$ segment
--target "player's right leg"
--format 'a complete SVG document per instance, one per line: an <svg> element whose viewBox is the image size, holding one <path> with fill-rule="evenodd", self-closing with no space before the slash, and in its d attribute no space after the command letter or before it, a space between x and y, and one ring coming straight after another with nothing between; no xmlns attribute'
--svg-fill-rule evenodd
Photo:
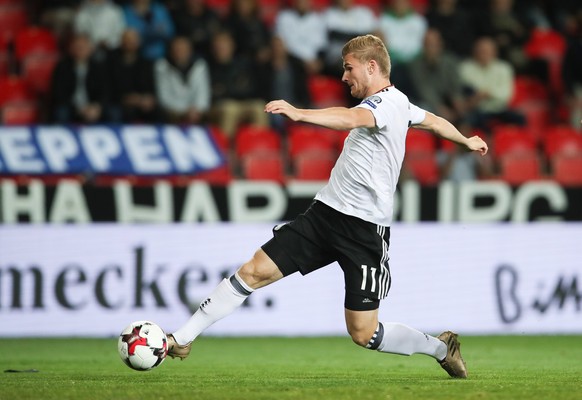
<svg viewBox="0 0 582 400"><path fill-rule="evenodd" d="M390 288L391 277L388 262L388 252L390 233L389 228L375 225L364 221L338 217L334 221L334 245L342 251L339 262L344 274L346 293L344 305L346 324L349 333L355 343L366 348L386 353L405 355L424 354L435 358L451 376L463 378L467 376L465 365L461 355L456 335L448 333L435 338L403 324L389 322L381 324L378 320L378 311L380 300L386 296ZM355 246L352 238L357 238Z"/></svg>
<svg viewBox="0 0 582 400"><path fill-rule="evenodd" d="M200 306L200 307L182 327L172 334L167 335L168 341L168 355L173 358L177 357L183 359L189 355L192 341L206 329L217 321L229 315L238 308L253 291L281 279L283 275L277 266L262 249L259 249L250 260L241 266L238 271L229 278L223 280Z"/></svg>

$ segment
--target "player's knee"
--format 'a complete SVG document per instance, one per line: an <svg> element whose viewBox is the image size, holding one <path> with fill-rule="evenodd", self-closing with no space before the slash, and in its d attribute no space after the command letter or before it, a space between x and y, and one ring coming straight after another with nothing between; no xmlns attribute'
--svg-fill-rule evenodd
<svg viewBox="0 0 582 400"><path fill-rule="evenodd" d="M360 346L365 347L366 347L370 340L371 336L370 336L363 332L352 332L354 333L350 333L352 339L354 343Z"/></svg>
<svg viewBox="0 0 582 400"><path fill-rule="evenodd" d="M264 282L267 282L272 279L273 271L265 263L261 262L260 258L257 251L254 256L241 267L238 272L239 276L244 280L246 284L253 288L261 287Z"/></svg>
<svg viewBox="0 0 582 400"><path fill-rule="evenodd" d="M370 329L362 328L350 328L349 333L354 343L360 346L365 347L367 346L375 331L370 332Z"/></svg>

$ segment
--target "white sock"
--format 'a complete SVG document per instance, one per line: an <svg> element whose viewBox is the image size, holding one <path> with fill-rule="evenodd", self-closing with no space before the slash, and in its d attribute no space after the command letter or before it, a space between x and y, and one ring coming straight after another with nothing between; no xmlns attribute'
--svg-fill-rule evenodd
<svg viewBox="0 0 582 400"><path fill-rule="evenodd" d="M251 293L254 290L249 287L235 274L229 279L224 279L215 289L204 302L201 303L200 307L182 327L172 334L178 344L184 345L192 341L206 329L219 320L229 315L238 308Z"/></svg>
<svg viewBox="0 0 582 400"><path fill-rule="evenodd" d="M447 352L447 348L446 344L437 338L423 333L417 330L402 324L396 323L382 323L384 333L377 350L382 352L409 356L418 353L428 355L438 360L444 359Z"/></svg>

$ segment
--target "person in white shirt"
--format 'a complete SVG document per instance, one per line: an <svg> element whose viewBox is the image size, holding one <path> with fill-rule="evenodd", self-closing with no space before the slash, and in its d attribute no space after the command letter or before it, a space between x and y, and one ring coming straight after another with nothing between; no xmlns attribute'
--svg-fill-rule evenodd
<svg viewBox="0 0 582 400"><path fill-rule="evenodd" d="M202 122L211 104L211 95L210 76L207 62L194 54L189 38L177 36L171 41L167 57L157 60L154 67L156 93L159 103L168 123L179 123L198 124Z"/></svg>
<svg viewBox="0 0 582 400"><path fill-rule="evenodd" d="M424 16L416 12L412 7L409 0L390 0L391 6L380 16L379 29L389 50L393 64L399 64L408 62L414 59L421 51L424 36L428 26L427 22Z"/></svg>
<svg viewBox="0 0 582 400"><path fill-rule="evenodd" d="M342 67L342 58L341 54L344 44L353 37L366 34L375 34L378 28L378 19L372 10L368 7L354 4L353 0L335 0L334 5L326 9L323 14L327 35L328 44L324 56L325 72L331 75L341 75Z"/></svg>
<svg viewBox="0 0 582 400"><path fill-rule="evenodd" d="M366 348L392 354L408 355L419 353L434 357L452 378L466 378L467 372L456 335L448 330L435 338L399 323L377 321L380 302L387 295L391 285L391 277L388 262L388 247L393 208L393 198L405 151L405 141L409 126L413 126L431 131L472 151L486 154L488 148L485 142L477 136L466 138L449 122L410 103L407 96L390 84L390 59L383 41L372 34L351 39L342 50L344 70L342 81L349 86L351 95L363 101L353 108L299 109L283 100L270 101L265 108L266 112L284 115L292 120L350 132L327 185L317 194L311 207L292 222L274 227L274 237L266 243L234 274L221 282L183 327L168 336L168 356L183 358L189 355L191 342L207 327L236 310L252 292L295 272L308 274L337 260L345 276L345 315L347 330L355 343Z"/></svg>
<svg viewBox="0 0 582 400"><path fill-rule="evenodd" d="M76 33L84 33L92 40L93 44L97 49L102 48L108 50L116 49L120 46L121 38L126 26L122 8L110 0L85 0L80 7L75 16L74 23L74 29Z"/></svg>
<svg viewBox="0 0 582 400"><path fill-rule="evenodd" d="M320 57L327 43L325 24L321 14L311 9L311 0L292 0L293 7L281 10L276 17L274 29L274 34L282 39L289 54L303 61L306 71L313 74L321 71L323 66Z"/></svg>
<svg viewBox="0 0 582 400"><path fill-rule="evenodd" d="M498 58L496 45L494 39L487 37L481 37L475 42L472 57L462 61L459 67L459 73L462 83L469 91L466 101L466 105L468 113L466 121L471 127L487 130L491 121L522 125L526 124L524 116L510 108L509 104L513 95L514 85L514 72L511 64Z"/></svg>

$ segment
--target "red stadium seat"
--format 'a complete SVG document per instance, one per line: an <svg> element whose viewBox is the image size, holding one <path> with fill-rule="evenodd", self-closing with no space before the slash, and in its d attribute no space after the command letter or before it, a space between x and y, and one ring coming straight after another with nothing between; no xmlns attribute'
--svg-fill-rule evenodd
<svg viewBox="0 0 582 400"><path fill-rule="evenodd" d="M436 140L435 136L427 131L413 128L409 128L406 138L406 153L426 153L433 154L436 148Z"/></svg>
<svg viewBox="0 0 582 400"><path fill-rule="evenodd" d="M347 106L347 101L346 88L344 84L336 78L320 75L313 75L308 80L308 87L310 96L313 103L317 108L322 108L334 106Z"/></svg>
<svg viewBox="0 0 582 400"><path fill-rule="evenodd" d="M546 60L549 65L550 84L554 91L560 93L562 89L561 68L562 62L566 49L566 39L558 32L553 30L543 29L534 29L528 41L525 46L525 54L531 58L537 58Z"/></svg>
<svg viewBox="0 0 582 400"><path fill-rule="evenodd" d="M214 125L209 125L208 128L211 137L214 141L218 148L222 150L225 154L225 155L229 152L230 148L230 141L228 137L218 126Z"/></svg>
<svg viewBox="0 0 582 400"><path fill-rule="evenodd" d="M23 125L34 124L38 122L38 106L34 103L16 103L14 104L9 104L5 105L2 109L2 123L5 125Z"/></svg>
<svg viewBox="0 0 582 400"><path fill-rule="evenodd" d="M229 11L230 4L230 0L206 0L206 5L211 9L215 11L219 16L223 17L227 15Z"/></svg>
<svg viewBox="0 0 582 400"><path fill-rule="evenodd" d="M582 134L568 126L554 126L547 130L544 140L544 151L547 157L550 159L557 156L574 155L582 154Z"/></svg>
<svg viewBox="0 0 582 400"><path fill-rule="evenodd" d="M549 104L541 103L524 103L516 109L526 118L527 130L528 132L537 143L544 135L546 128L550 124L551 116L551 109Z"/></svg>
<svg viewBox="0 0 582 400"><path fill-rule="evenodd" d="M268 154L250 154L244 157L242 161L242 170L244 178L251 180L265 180L281 182L285 181L284 164L281 155L274 153Z"/></svg>
<svg viewBox="0 0 582 400"><path fill-rule="evenodd" d="M24 9L25 5L26 5L24 1L20 0L0 0L0 9Z"/></svg>
<svg viewBox="0 0 582 400"><path fill-rule="evenodd" d="M548 89L546 85L537 79L525 76L516 76L514 83L514 91L512 99L510 103L511 107L518 107L526 103L542 103L547 104L549 97Z"/></svg>
<svg viewBox="0 0 582 400"><path fill-rule="evenodd" d="M494 155L497 159L505 156L508 154L514 154L518 153L523 154L531 154L536 152L536 144L534 138L527 128L508 125L502 125L494 128L492 140Z"/></svg>
<svg viewBox="0 0 582 400"><path fill-rule="evenodd" d="M290 157L294 158L303 153L317 151L328 152L335 152L336 148L336 139L337 132L316 127L312 125L298 124L294 124L289 127L288 144Z"/></svg>
<svg viewBox="0 0 582 400"><path fill-rule="evenodd" d="M0 78L6 77L9 74L10 70L10 62L9 58L8 53L4 52L0 52Z"/></svg>
<svg viewBox="0 0 582 400"><path fill-rule="evenodd" d="M24 79L13 76L9 76L4 78L0 78L0 107L4 107L6 104L28 102L34 99Z"/></svg>
<svg viewBox="0 0 582 400"><path fill-rule="evenodd" d="M270 128L266 127L257 127L249 125L239 129L235 137L235 147L236 155L241 158L252 153L280 153L281 147L281 139L278 133Z"/></svg>
<svg viewBox="0 0 582 400"><path fill-rule="evenodd" d="M539 156L536 154L531 153L527 154L513 154L504 156L500 161L500 178L512 185L519 185L529 181L541 179L541 164Z"/></svg>
<svg viewBox="0 0 582 400"><path fill-rule="evenodd" d="M0 52L3 53L7 53L10 49L11 38L4 35L0 34ZM1 15L1 11L0 9L0 13Z"/></svg>
<svg viewBox="0 0 582 400"><path fill-rule="evenodd" d="M428 11L430 0L411 0L410 2L414 10L419 13L424 15Z"/></svg>
<svg viewBox="0 0 582 400"><path fill-rule="evenodd" d="M323 11L328 8L332 5L332 0L312 0L311 2L311 6L313 10L318 11Z"/></svg>
<svg viewBox="0 0 582 400"><path fill-rule="evenodd" d="M22 8L0 8L0 28L1 26L0 35L1 35L8 39L12 39L23 29L27 26L28 22L26 11Z"/></svg>
<svg viewBox="0 0 582 400"><path fill-rule="evenodd" d="M56 40L52 32L46 29L35 27L29 27L17 33L15 40L15 55L18 60L22 60L26 57L32 54L43 54L58 55L58 52Z"/></svg>
<svg viewBox="0 0 582 400"><path fill-rule="evenodd" d="M432 186L438 184L440 178L438 165L434 154L425 152L415 152L406 154L404 161L405 167L420 184Z"/></svg>
<svg viewBox="0 0 582 400"><path fill-rule="evenodd" d="M52 74L55 66L58 61L58 56L49 54L30 54L24 59L22 69L23 78L34 92L39 93L47 93L50 88Z"/></svg>
<svg viewBox="0 0 582 400"><path fill-rule="evenodd" d="M269 27L273 27L277 16L280 11L283 7L282 0L259 0L260 10L260 14L261 18Z"/></svg>
<svg viewBox="0 0 582 400"><path fill-rule="evenodd" d="M303 153L294 159L295 174L295 178L299 180L328 180L331 172L336 162L336 158L333 153L317 152L310 153Z"/></svg>
<svg viewBox="0 0 582 400"><path fill-rule="evenodd" d="M381 0L355 0L354 3L355 5L364 6L370 8L377 16L381 13L383 6L384 2Z"/></svg>
<svg viewBox="0 0 582 400"><path fill-rule="evenodd" d="M534 29L531 33L530 39L528 41L525 46L525 51L528 56L533 58L556 59L561 59L565 53L566 47L566 42L563 36L559 32L549 29Z"/></svg>
<svg viewBox="0 0 582 400"><path fill-rule="evenodd" d="M575 186L582 187L582 155L578 154L579 155L567 156L557 156L553 158L551 163L553 174L552 176L555 181L565 186Z"/></svg>

